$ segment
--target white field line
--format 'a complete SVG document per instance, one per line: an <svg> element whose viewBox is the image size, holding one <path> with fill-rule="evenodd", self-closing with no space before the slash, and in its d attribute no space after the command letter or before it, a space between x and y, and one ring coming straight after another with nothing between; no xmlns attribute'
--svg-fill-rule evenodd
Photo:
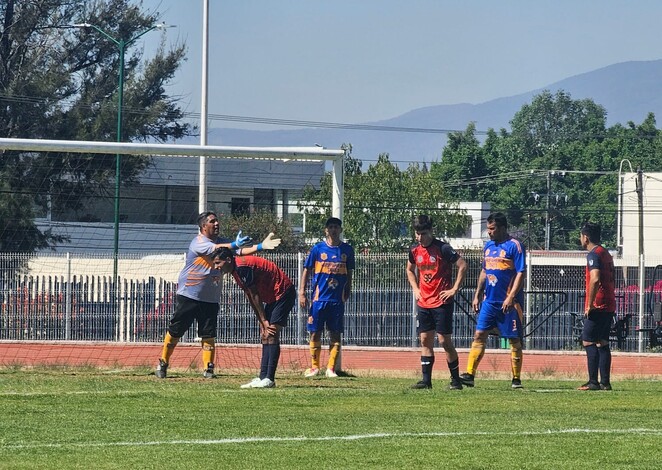
<svg viewBox="0 0 662 470"><path fill-rule="evenodd" d="M93 391L45 392L0 392L0 397L53 397L77 395L96 395L119 396L153 395L158 395L158 392L153 390L119 391L100 391ZM214 390L214 393L244 393L246 392L243 390L221 389L219 390Z"/></svg>
<svg viewBox="0 0 662 470"><path fill-rule="evenodd" d="M571 428L567 429L535 431L489 432L438 432L416 433L384 433L349 435L345 436L293 437L261 437L229 438L209 440L186 440L119 442L77 443L39 443L0 445L0 450L11 450L45 448L63 448L67 447L82 448L115 447L136 447L174 445L214 445L271 442L341 441L350 441L370 439L401 438L457 437L468 436L514 436L518 437L572 434L630 434L662 436L662 429L633 428L627 429L587 429Z"/></svg>

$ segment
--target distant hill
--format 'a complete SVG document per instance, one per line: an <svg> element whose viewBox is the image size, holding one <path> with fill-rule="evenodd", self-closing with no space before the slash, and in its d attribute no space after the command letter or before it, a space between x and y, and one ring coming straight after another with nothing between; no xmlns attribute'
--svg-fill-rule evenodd
<svg viewBox="0 0 662 470"><path fill-rule="evenodd" d="M597 103L605 107L608 113L608 125L631 122L640 123L650 111L662 120L662 60L649 61L635 61L620 63L568 78L541 88L518 95L496 99L478 104L439 105L420 108L390 119L362 124L396 127L459 130L464 130L469 122L474 121L478 130L509 128L509 122L517 111L543 90L565 90L575 99L591 98ZM380 153L389 153L392 161L397 162L429 161L439 160L447 135L434 133L344 130L340 129L315 129L311 128L270 131L257 131L228 128L211 128L208 135L208 144L213 145L261 146L309 146L317 143L330 148L337 148L343 143L352 143L355 157L366 160L375 160Z"/></svg>

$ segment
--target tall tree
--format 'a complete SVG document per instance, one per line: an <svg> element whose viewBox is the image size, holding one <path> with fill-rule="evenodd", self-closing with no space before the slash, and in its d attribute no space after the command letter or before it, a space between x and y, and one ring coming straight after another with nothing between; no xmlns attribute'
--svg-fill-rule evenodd
<svg viewBox="0 0 662 470"><path fill-rule="evenodd" d="M78 28L71 25L86 23L94 25L114 38L129 40L157 23L158 13L143 11L142 6L129 0L36 0L28 1L6 0L0 4L0 136L5 137L106 141L116 141L118 79L120 56L118 46L93 28ZM52 205L61 209L77 207L84 197L111 195L115 169L115 155L57 154L4 151L0 159L1 196L0 201L0 251L31 252L59 241L49 233L40 233L34 223L34 208L47 202L44 194L48 194ZM185 45L178 45L166 51L163 45L153 58L144 58L140 49L133 44L126 50L123 136L124 141L164 141L192 133L190 126L182 122L183 114L175 98L167 96L164 87L185 58ZM120 177L123 184L133 181L150 162L147 157L123 157Z"/></svg>
<svg viewBox="0 0 662 470"><path fill-rule="evenodd" d="M377 162L369 167L365 172L361 171L362 163L348 152L345 156L343 235L357 248L374 249L381 251L400 251L410 244L412 239L411 224L412 216L419 213L427 213L433 216L438 234L452 236L464 231L467 221L463 213L447 203L442 182L432 176L426 169L414 164L402 171L390 161L388 154L380 154ZM322 235L323 219L331 215L329 203L331 195L330 172L324 176L319 192L309 187L305 192L299 207L307 213L306 233L313 237Z"/></svg>

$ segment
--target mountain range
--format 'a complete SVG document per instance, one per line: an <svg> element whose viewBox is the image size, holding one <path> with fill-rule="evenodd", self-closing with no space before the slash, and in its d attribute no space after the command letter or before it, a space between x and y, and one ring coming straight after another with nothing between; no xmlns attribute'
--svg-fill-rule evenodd
<svg viewBox="0 0 662 470"><path fill-rule="evenodd" d="M437 130L465 130L469 122L475 122L477 131L492 129L510 128L509 122L520 108L545 89L553 93L559 90L569 93L573 99L589 98L607 110L607 122L609 126L619 123L626 124L629 120L639 124L651 111L659 118L662 114L662 60L623 62L571 77L525 93L496 99L477 104L437 105L415 109L399 116L375 122L359 123L363 127L373 126L395 128L400 130L372 130L313 128L299 128L283 130L264 131L229 128L211 128L208 132L208 145L243 146L311 146L317 143L328 148L338 148L344 143L351 143L353 147L352 155L362 160L374 161L380 153L388 153L392 162L427 162L439 160L446 141L446 133ZM403 128L420 130L403 130Z"/></svg>

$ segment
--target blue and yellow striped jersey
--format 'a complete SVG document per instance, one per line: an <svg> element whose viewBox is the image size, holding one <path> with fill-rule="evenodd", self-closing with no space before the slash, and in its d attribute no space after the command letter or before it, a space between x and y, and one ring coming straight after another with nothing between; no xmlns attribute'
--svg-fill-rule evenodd
<svg viewBox="0 0 662 470"><path fill-rule="evenodd" d="M343 242L337 246L332 246L323 241L313 246L304 263L304 267L312 273L312 286L313 290L312 301L342 302L342 294L346 284L347 280L348 271L354 269L355 265L355 257L353 248L348 244Z"/></svg>
<svg viewBox="0 0 662 470"><path fill-rule="evenodd" d="M483 266L486 275L485 292L485 300L491 302L503 302L508 295L512 286L517 273L522 272L526 272L526 259L524 245L517 239L511 237L499 243L491 240L485 244ZM523 306L523 291L520 290L516 297L516 301Z"/></svg>

